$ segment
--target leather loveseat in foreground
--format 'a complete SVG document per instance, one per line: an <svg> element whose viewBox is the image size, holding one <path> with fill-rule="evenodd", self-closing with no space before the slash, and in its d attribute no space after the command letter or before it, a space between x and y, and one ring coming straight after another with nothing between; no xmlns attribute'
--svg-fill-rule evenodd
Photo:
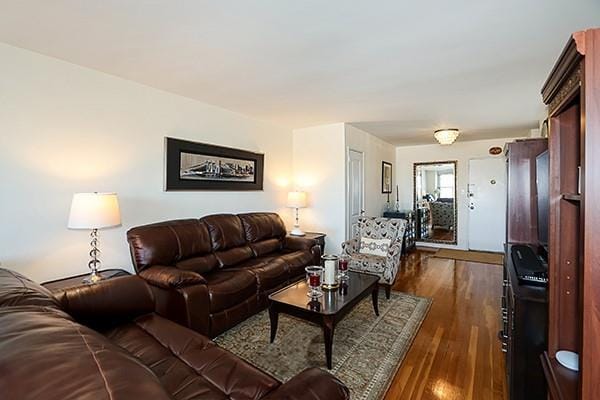
<svg viewBox="0 0 600 400"><path fill-rule="evenodd" d="M152 292L144 281L136 276L114 278L95 285L76 288L53 295L44 288L10 270L0 269L0 395L1 399L28 400L147 400L174 399L178 400L213 399L249 400L253 399L326 400L348 399L349 395L346 387L329 373L318 369L305 370L284 384L216 345L206 337L155 314Z"/></svg>
<svg viewBox="0 0 600 400"><path fill-rule="evenodd" d="M127 234L135 269L151 286L155 294L159 314L210 337L214 337L266 307L269 294L304 276L306 266L320 263L320 248L314 240L296 237L286 237L285 225L276 213L249 213L240 215L226 214L212 215L199 219L174 220L132 228Z"/></svg>

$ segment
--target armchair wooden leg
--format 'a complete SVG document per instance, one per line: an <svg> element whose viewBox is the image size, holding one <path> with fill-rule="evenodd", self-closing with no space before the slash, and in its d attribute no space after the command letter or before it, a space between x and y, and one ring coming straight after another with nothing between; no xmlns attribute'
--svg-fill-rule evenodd
<svg viewBox="0 0 600 400"><path fill-rule="evenodd" d="M383 285L385 289L386 299L388 299L389 300L391 296L391 285L386 285L388 284L384 285Z"/></svg>

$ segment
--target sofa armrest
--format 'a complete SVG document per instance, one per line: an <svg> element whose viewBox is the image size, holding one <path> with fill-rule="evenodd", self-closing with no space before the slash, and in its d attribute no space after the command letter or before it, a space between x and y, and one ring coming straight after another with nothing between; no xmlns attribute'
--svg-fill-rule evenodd
<svg viewBox="0 0 600 400"><path fill-rule="evenodd" d="M316 246L317 244L316 240L308 238L298 237L286 236L284 244L284 248L294 251L303 250L309 250Z"/></svg>
<svg viewBox="0 0 600 400"><path fill-rule="evenodd" d="M350 398L350 394L348 388L340 381L335 377L329 373L317 368L311 368L303 371L273 391L262 399L267 400L346 400Z"/></svg>
<svg viewBox="0 0 600 400"><path fill-rule="evenodd" d="M193 271L183 270L174 267L162 266L153 266L139 272L139 276L140 276L152 285L167 289L176 289L198 284L206 284L207 280L199 274Z"/></svg>
<svg viewBox="0 0 600 400"><path fill-rule="evenodd" d="M64 289L54 294L65 311L78 321L86 325L98 328L129 320L138 316L153 312L155 308L154 297L148 285L137 276L133 275L102 280L94 284Z"/></svg>

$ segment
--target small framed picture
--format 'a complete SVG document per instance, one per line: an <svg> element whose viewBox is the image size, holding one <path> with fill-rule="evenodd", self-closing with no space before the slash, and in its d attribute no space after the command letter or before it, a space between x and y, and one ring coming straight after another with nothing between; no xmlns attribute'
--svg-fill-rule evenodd
<svg viewBox="0 0 600 400"><path fill-rule="evenodd" d="M392 164L384 161L382 163L382 193L387 194L392 193Z"/></svg>

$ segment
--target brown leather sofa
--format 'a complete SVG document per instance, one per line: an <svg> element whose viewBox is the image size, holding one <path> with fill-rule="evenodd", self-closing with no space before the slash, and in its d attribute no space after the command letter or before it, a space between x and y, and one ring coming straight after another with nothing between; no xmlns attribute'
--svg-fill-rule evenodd
<svg viewBox="0 0 600 400"><path fill-rule="evenodd" d="M239 400L260 399L333 400L349 398L348 389L332 375L319 369L307 369L284 384L216 345L206 337L155 314L153 295L147 284L137 276L114 278L95 285L80 287L53 295L47 290L13 271L0 268L0 395L1 399L38 400L99 400L226 399Z"/></svg>
<svg viewBox="0 0 600 400"><path fill-rule="evenodd" d="M210 337L216 336L266 307L269 294L303 277L306 266L320 263L320 248L314 240L296 237L286 237L285 226L279 215L272 213L248 213L239 215L227 214L212 215L199 219L174 220L132 228L127 234L135 269L151 286L155 294L159 314Z"/></svg>

